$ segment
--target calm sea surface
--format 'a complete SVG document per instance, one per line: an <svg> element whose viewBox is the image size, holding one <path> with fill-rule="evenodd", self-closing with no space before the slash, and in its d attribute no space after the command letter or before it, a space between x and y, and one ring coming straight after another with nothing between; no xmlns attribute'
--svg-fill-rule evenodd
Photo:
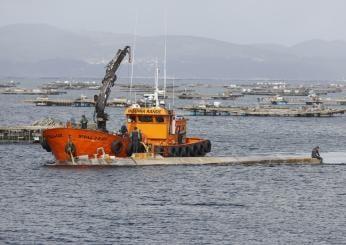
<svg viewBox="0 0 346 245"><path fill-rule="evenodd" d="M61 244L68 243L81 244L85 243L98 244L346 244L346 164L346 135L346 116L339 116L331 118L275 118L237 117L189 117L189 134L209 138L212 142L212 155L246 155L262 153L304 153L309 155L313 146L320 145L322 154L329 160L329 164L318 166L196 166L142 167L79 169L55 169L44 167L45 163L53 161L53 157L38 145L0 145L0 244ZM37 107L22 101L36 96L0 95L0 125L30 124L34 121L48 116L65 121L73 117L78 121L83 113L92 118L93 108ZM109 113L113 119L109 124L109 129L118 130L124 119L121 109L109 108ZM252 104L258 97L246 97L230 103ZM54 97L78 97L81 91L73 91L65 95ZM91 96L95 91L82 91ZM181 101L176 103L193 103Z"/></svg>

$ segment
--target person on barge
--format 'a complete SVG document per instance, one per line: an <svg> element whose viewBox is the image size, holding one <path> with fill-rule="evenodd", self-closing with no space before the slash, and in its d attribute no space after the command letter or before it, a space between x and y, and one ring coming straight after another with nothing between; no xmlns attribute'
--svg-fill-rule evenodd
<svg viewBox="0 0 346 245"><path fill-rule="evenodd" d="M320 151L319 153L320 147L318 146L314 147L312 150L311 157L314 158L319 159L322 163L323 159L320 155Z"/></svg>

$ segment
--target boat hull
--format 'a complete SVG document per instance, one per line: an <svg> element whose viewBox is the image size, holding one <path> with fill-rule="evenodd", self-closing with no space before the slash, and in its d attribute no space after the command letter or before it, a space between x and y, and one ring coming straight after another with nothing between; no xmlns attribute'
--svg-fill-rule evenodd
<svg viewBox="0 0 346 245"><path fill-rule="evenodd" d="M63 162L72 160L72 158L79 158L86 157L89 159L102 158L106 155L124 158L132 155L132 145L128 136L116 135L96 130L73 128L54 128L52 129L47 129L43 131L43 142L41 142L44 149L52 152L57 161ZM211 144L209 140L207 140L196 138L187 138L185 144L171 145L153 145L154 149L154 153L167 157L196 157L203 156L211 151ZM139 148L140 152L145 152L145 148Z"/></svg>
<svg viewBox="0 0 346 245"><path fill-rule="evenodd" d="M99 155L103 154L107 154L111 156L124 157L128 156L126 150L129 143L129 138L118 135L108 133L95 130L86 129L70 128L54 128L44 130L43 135L44 142L43 147L47 150L51 151L52 153L58 161L65 161L71 159L71 155L75 157L83 156L87 156L90 158L95 157L95 154ZM112 152L112 145L115 142L121 142L121 149L117 148L117 153Z"/></svg>

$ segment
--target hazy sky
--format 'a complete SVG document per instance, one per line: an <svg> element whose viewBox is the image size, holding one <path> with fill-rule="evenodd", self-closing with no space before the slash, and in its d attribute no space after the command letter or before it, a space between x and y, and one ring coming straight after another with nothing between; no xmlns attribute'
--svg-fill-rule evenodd
<svg viewBox="0 0 346 245"><path fill-rule="evenodd" d="M119 33L133 33L137 15L138 17L137 34L142 35L159 35L164 33L165 12L167 12L167 33L171 35L182 35L201 36L238 43L277 43L291 45L308 39L346 40L346 0L160 0L34 0L0 0L0 26L18 23L42 23L49 24L64 28L83 30L104 31Z"/></svg>

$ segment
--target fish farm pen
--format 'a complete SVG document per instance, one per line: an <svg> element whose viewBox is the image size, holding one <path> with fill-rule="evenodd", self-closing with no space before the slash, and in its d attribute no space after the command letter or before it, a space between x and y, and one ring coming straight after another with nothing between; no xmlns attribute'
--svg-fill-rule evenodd
<svg viewBox="0 0 346 245"><path fill-rule="evenodd" d="M42 138L42 133L44 129L50 128L61 127L63 123L56 121L51 118L45 118L35 122L31 125L15 126L0 126L0 144L2 143L6 144L11 143L39 143Z"/></svg>
<svg viewBox="0 0 346 245"><path fill-rule="evenodd" d="M46 128L38 126L1 126L0 129L0 143L39 143L41 139L42 135L42 131Z"/></svg>
<svg viewBox="0 0 346 245"><path fill-rule="evenodd" d="M179 109L190 112L192 116L251 116L274 117L331 117L338 114L344 114L346 110L344 109L318 109L314 108L302 109L277 108L265 108L233 107L209 107L189 106L179 108Z"/></svg>
<svg viewBox="0 0 346 245"><path fill-rule="evenodd" d="M77 107L92 107L96 106L94 100L90 99L73 99L75 100L69 99L54 99L42 98L38 98L34 100L25 100L24 102L28 103L32 103L36 105L37 106L63 106L70 107L68 106ZM111 107L124 107L128 106L126 100L112 100L107 102L107 105Z"/></svg>

